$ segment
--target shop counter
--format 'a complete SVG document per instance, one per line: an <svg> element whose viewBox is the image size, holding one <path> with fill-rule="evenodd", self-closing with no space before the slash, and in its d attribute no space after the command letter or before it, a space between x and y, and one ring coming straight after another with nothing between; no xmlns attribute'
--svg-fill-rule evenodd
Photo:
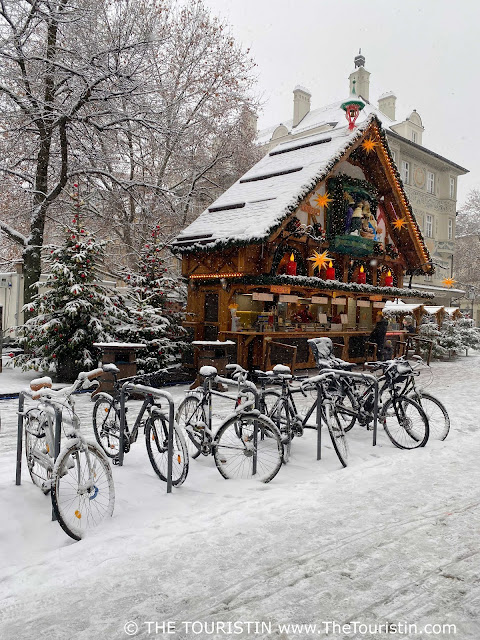
<svg viewBox="0 0 480 640"><path fill-rule="evenodd" d="M335 356L354 363L362 363L368 359L366 343L372 330L365 330L342 330L306 331L300 330L267 332L245 331L237 332L227 331L219 333L219 340L233 340L237 345L237 363L246 369L264 368L267 341L270 340L297 347L296 362L296 369L315 368L315 361L308 345L308 340L317 337L329 337L335 345L334 352Z"/></svg>

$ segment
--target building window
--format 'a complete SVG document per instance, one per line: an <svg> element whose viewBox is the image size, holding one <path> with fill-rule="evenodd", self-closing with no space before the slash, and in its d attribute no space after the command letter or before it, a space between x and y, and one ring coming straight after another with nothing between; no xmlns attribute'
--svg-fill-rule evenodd
<svg viewBox="0 0 480 640"><path fill-rule="evenodd" d="M391 150L391 153L393 161L396 162L396 152L393 150Z"/></svg>
<svg viewBox="0 0 480 640"><path fill-rule="evenodd" d="M402 180L405 184L409 184L410 180L410 163L406 161L402 161L401 170L401 176Z"/></svg>
<svg viewBox="0 0 480 640"><path fill-rule="evenodd" d="M448 240L452 240L453 238L453 221L454 220L450 219L448 221Z"/></svg>
<svg viewBox="0 0 480 640"><path fill-rule="evenodd" d="M426 274L428 275L425 275L424 281L428 283L428 282L432 282L432 276L430 274Z"/></svg>
<svg viewBox="0 0 480 640"><path fill-rule="evenodd" d="M432 194L436 193L435 192L435 174L432 172L427 171L427 191Z"/></svg>
<svg viewBox="0 0 480 640"><path fill-rule="evenodd" d="M450 181L449 194L451 199L455 199L455 179L454 177L450 177Z"/></svg>
<svg viewBox="0 0 480 640"><path fill-rule="evenodd" d="M412 132L412 142L417 143L417 134L416 132Z"/></svg>
<svg viewBox="0 0 480 640"><path fill-rule="evenodd" d="M426 213L425 218L425 236L429 238L433 238L433 216Z"/></svg>

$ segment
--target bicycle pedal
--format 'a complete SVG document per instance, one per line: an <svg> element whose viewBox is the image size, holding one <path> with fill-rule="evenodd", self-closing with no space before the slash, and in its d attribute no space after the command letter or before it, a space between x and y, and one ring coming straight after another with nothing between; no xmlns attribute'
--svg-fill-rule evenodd
<svg viewBox="0 0 480 640"><path fill-rule="evenodd" d="M116 466L118 466L120 462L119 458L120 457L116 456L112 459L112 464Z"/></svg>
<svg viewBox="0 0 480 640"><path fill-rule="evenodd" d="M42 492L46 495L51 491L51 480L48 480L43 482L41 488Z"/></svg>

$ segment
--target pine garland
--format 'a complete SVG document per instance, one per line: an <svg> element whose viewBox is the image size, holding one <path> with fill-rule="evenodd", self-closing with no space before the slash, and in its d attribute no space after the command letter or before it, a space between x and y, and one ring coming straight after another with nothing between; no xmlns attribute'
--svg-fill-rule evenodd
<svg viewBox="0 0 480 640"><path fill-rule="evenodd" d="M275 285L289 285L293 287L300 287L316 289L323 291L340 291L364 294L365 295L382 295L392 297L401 297L430 299L434 299L434 294L413 289L409 289L393 287L381 287L368 284L347 283L336 280L326 280L316 277L280 275L275 276L266 274L257 276L251 275L247 275L236 278L228 278L228 283L237 284L266 286ZM212 279L195 278L194 284L212 284ZM219 273L218 278L223 276Z"/></svg>

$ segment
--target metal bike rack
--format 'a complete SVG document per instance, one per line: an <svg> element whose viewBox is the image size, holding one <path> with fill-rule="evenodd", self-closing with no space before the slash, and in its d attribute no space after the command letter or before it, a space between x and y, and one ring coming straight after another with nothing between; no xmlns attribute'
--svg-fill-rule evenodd
<svg viewBox="0 0 480 640"><path fill-rule="evenodd" d="M369 380L374 388L374 410L373 433L373 439L372 446L376 446L377 436L378 412L378 400L379 386L377 378L370 374L363 374L332 369L330 369L310 379L306 382L314 381L314 384L322 382L332 377L342 377L351 378L364 381ZM321 405L323 400L322 389L318 385L317 392L317 410L316 414L317 418L317 460L321 460L321 427L322 423L321 414Z"/></svg>
<svg viewBox="0 0 480 640"><path fill-rule="evenodd" d="M172 395L169 392L139 384L134 384L130 382L126 382L121 388L120 397L120 429L119 446L118 465L123 467L124 451L124 437L126 422L125 399L126 394L133 392L145 396L149 395L155 398L162 398L166 399L169 405L169 410L168 447L167 480L167 493L172 493L172 487L173 449L173 435L175 419L174 418L174 403Z"/></svg>
<svg viewBox="0 0 480 640"><path fill-rule="evenodd" d="M16 486L21 485L22 451L23 447L24 418L25 414L24 407L25 397L32 398L32 393L29 391L23 391L19 393L17 433L17 446L16 469ZM55 462L60 452L62 417L62 412L60 408L53 406L55 414L54 448L54 462ZM52 508L52 520L55 521L56 517Z"/></svg>

